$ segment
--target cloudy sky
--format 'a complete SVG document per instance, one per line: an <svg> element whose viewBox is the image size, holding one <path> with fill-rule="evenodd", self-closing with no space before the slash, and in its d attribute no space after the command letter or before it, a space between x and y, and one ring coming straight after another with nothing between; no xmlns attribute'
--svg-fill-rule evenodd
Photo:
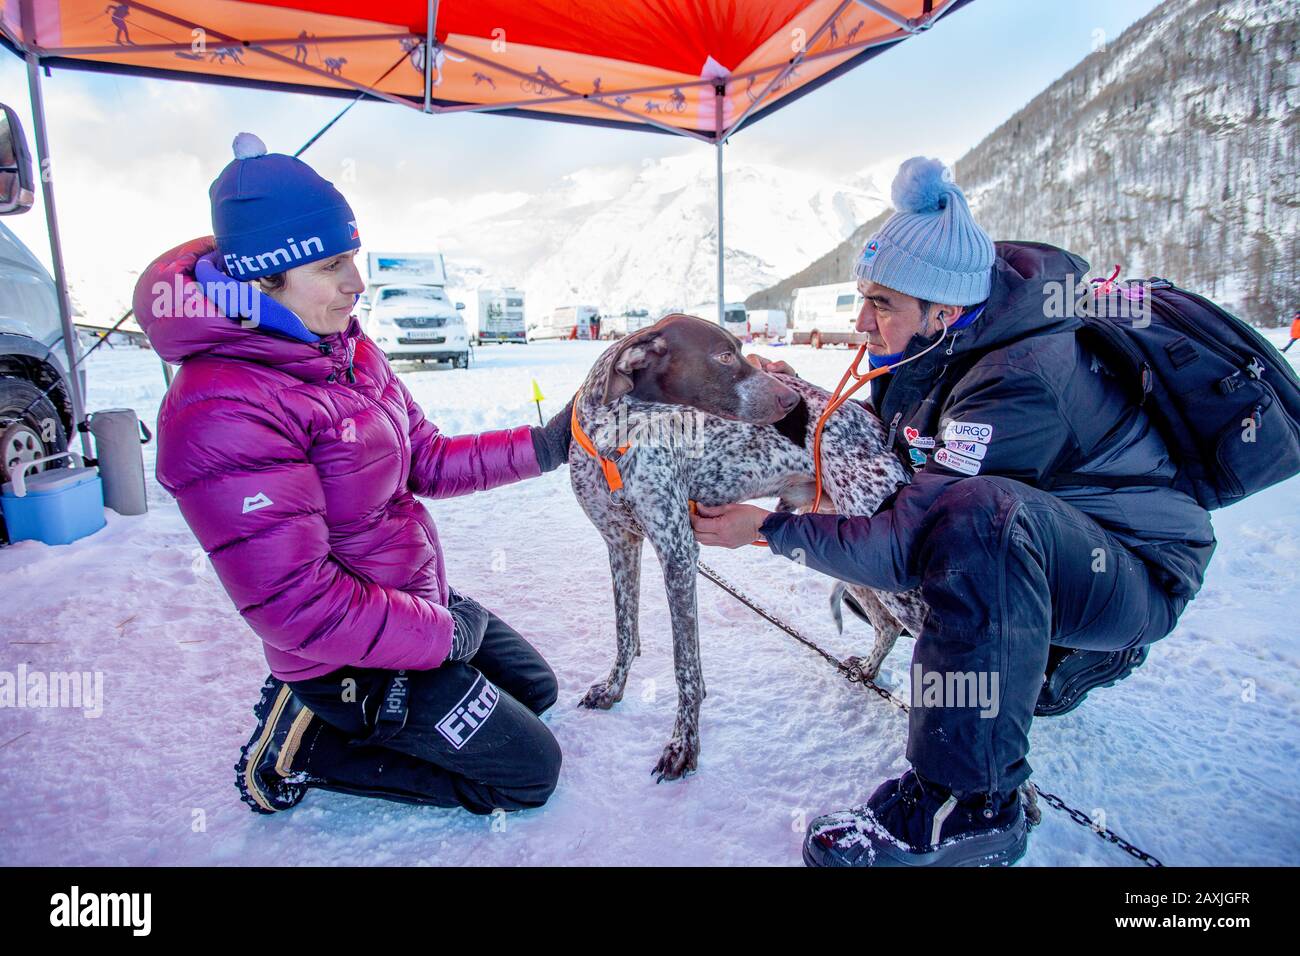
<svg viewBox="0 0 1300 956"><path fill-rule="evenodd" d="M158 253L188 238L211 232L207 187L230 157L230 141L240 129L257 132L273 151L294 152L342 107L339 100L58 70L44 82L56 197L70 279L83 311L100 315L128 300L135 274ZM978 0L936 26L736 135L727 148L727 163L768 163L833 179L881 169L919 152L953 161L1084 56L1153 8L1156 0ZM646 160L710 148L683 138L484 115L426 116L386 104L361 103L302 157L343 190L358 214L368 246L439 248L440 224L486 216L554 187L566 176L621 178ZM16 109L32 132L25 65L0 50L0 100ZM50 252L40 198L34 210L5 222L48 265ZM446 251L491 261L492 249L475 247L461 227L457 247Z"/></svg>

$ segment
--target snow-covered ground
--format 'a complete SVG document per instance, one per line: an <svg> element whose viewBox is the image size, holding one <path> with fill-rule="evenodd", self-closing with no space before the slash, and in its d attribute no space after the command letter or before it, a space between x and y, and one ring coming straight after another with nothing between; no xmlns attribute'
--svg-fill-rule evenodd
<svg viewBox="0 0 1300 956"><path fill-rule="evenodd" d="M428 506L439 524L452 583L500 613L539 648L559 675L561 700L545 717L566 756L558 790L546 808L496 819L315 791L290 813L256 817L237 800L233 770L266 669L258 641L237 615L169 496L155 483L153 444L144 446L151 512L128 519L109 513L107 529L67 547L23 542L0 551L4 601L0 670L103 672L103 715L53 708L0 709L0 864L796 864L805 821L819 813L861 801L880 780L903 770L906 721L897 709L842 679L821 660L704 580L699 585L703 662L709 693L703 712L701 770L683 781L656 785L650 771L672 728L675 703L667 606L653 551L646 549L642 619L643 648L623 702L607 713L576 708L588 685L606 674L613 654L613 615L604 545L574 501L565 469L526 483ZM1202 592L1137 673L1065 717L1034 722L1031 757L1037 782L1171 865L1300 863L1300 625L1300 480L1294 479L1214 516L1220 545ZM602 343L483 347L468 372L437 368L402 372L419 402L445 432L466 432L536 421L529 379L537 378L553 413L580 383ZM827 580L756 548L706 552L706 561L765 605L841 656L870 647L870 634L853 619L837 637L826 610ZM131 406L152 428L165 385L157 358L148 350L98 352L88 364L90 409ZM1134 860L1049 808L1024 861L1030 865L1132 865ZM849 356L840 349L759 348L786 358L808 379L833 387ZM905 695L912 641L902 639L886 663L881 682Z"/></svg>

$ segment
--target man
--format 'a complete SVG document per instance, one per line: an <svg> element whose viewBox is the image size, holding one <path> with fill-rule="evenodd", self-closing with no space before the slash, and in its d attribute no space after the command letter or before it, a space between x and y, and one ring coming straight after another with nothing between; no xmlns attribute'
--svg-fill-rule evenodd
<svg viewBox="0 0 1300 956"><path fill-rule="evenodd" d="M930 611L913 653L912 685L942 690L912 700L907 753L913 769L880 785L863 806L822 817L809 826L803 857L813 865L969 865L1014 863L1024 852L1028 833L1016 788L1029 777L1028 732L1034 715L1067 713L1091 688L1120 680L1145 658L1147 646L1168 634L1199 587L1216 542L1206 510L1169 484L1176 470L1157 431L1101 364L1075 341L1079 320L1049 307L1069 273L1081 278L1088 264L1067 252L1039 244L994 244L973 219L964 196L938 161L915 158L903 164L893 189L896 213L866 245L856 270L864 302L858 322L873 364L895 367L873 383L872 403L889 429L891 446L914 468L914 476L870 517L773 513L746 504L701 509L694 526L700 543L736 547L761 535L778 555L800 554L811 567L840 579L889 592L919 587ZM977 686L992 691L992 702L954 691Z"/></svg>

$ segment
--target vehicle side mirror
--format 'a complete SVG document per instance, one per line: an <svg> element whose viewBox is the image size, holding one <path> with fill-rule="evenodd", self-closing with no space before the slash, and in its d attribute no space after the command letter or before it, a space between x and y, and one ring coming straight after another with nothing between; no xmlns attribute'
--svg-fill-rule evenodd
<svg viewBox="0 0 1300 956"><path fill-rule="evenodd" d="M0 104L0 215L11 215L24 213L34 205L34 182L31 156L20 121L15 111L7 105Z"/></svg>
<svg viewBox="0 0 1300 956"><path fill-rule="evenodd" d="M454 307L458 310L463 310L467 307L464 302L456 302Z"/></svg>

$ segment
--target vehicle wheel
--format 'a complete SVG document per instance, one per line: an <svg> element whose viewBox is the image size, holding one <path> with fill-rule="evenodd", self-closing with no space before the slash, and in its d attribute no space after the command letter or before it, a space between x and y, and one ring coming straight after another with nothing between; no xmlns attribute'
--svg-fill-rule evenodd
<svg viewBox="0 0 1300 956"><path fill-rule="evenodd" d="M810 337L810 345L815 349L821 349L823 344L819 331L814 331Z"/></svg>
<svg viewBox="0 0 1300 956"><path fill-rule="evenodd" d="M0 480L10 480L10 469L18 463L67 450L67 436L61 419L53 403L30 382L13 377L0 377Z"/></svg>
<svg viewBox="0 0 1300 956"><path fill-rule="evenodd" d="M12 377L0 377L0 483L10 480L11 472L16 473L23 463L67 450L67 437L63 424L53 403L30 382ZM2 516L0 516L0 544L8 541ZM40 466L39 470L63 466L66 460Z"/></svg>
<svg viewBox="0 0 1300 956"><path fill-rule="evenodd" d="M460 369L464 369L468 368L469 362L469 356L467 352L455 357L452 360L453 368Z"/></svg>

